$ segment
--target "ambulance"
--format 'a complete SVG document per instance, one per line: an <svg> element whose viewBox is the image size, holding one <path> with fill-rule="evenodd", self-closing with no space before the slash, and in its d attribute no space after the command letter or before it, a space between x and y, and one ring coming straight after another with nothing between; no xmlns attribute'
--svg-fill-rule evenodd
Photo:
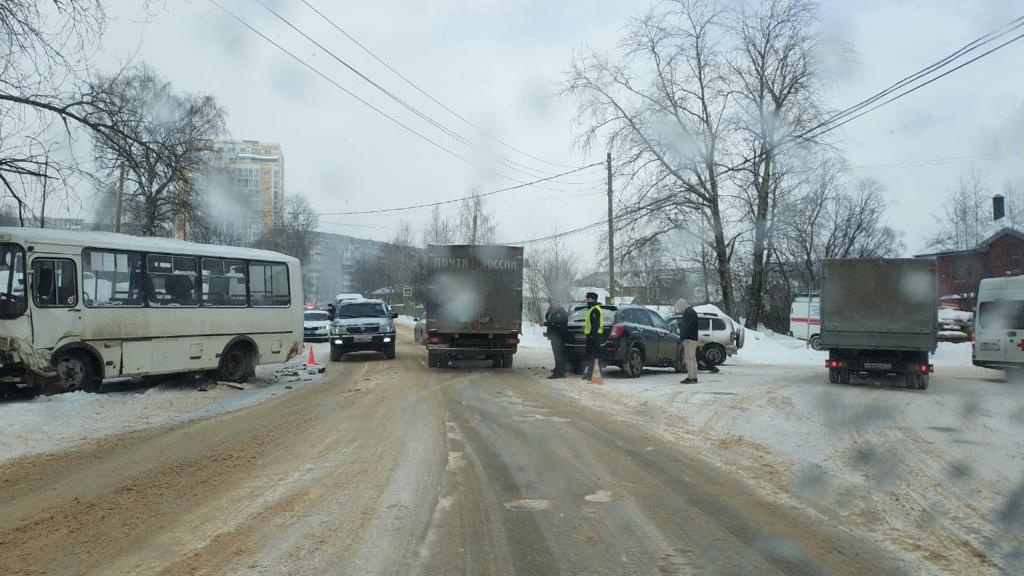
<svg viewBox="0 0 1024 576"><path fill-rule="evenodd" d="M975 331L973 353L973 364L981 367L1016 369L1024 368L1024 275L1014 277L990 278L982 280L979 287L975 317Z"/></svg>

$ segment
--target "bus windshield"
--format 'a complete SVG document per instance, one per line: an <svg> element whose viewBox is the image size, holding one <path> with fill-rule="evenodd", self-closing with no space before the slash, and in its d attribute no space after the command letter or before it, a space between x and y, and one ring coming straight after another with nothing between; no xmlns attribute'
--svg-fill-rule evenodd
<svg viewBox="0 0 1024 576"><path fill-rule="evenodd" d="M24 259L24 252L21 247L13 244L1 244L0 249L0 318L13 318L21 315L26 311L27 301L25 288Z"/></svg>

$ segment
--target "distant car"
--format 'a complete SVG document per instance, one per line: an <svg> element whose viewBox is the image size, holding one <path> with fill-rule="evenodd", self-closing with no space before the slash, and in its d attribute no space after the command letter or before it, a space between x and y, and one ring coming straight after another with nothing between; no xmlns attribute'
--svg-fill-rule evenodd
<svg viewBox="0 0 1024 576"><path fill-rule="evenodd" d="M734 323L732 319L716 312L701 311L697 310L699 346L706 357L716 365L724 364L728 356L736 355L739 349L743 347L745 336L744 328ZM674 335L678 338L681 315L673 315L666 319Z"/></svg>
<svg viewBox="0 0 1024 576"><path fill-rule="evenodd" d="M394 359L396 355L396 329L394 321L397 316L384 301L373 299L352 299L338 302L335 313L335 319L331 325L331 361L340 361L343 355L351 352L368 351L381 352L386 359Z"/></svg>
<svg viewBox="0 0 1024 576"><path fill-rule="evenodd" d="M820 300L819 296L797 296L792 303L790 318L790 335L796 338L807 341L811 348L815 350L822 350L820 339L821 325Z"/></svg>
<svg viewBox="0 0 1024 576"><path fill-rule="evenodd" d="M639 377L645 367L672 367L677 373L684 370L678 336L672 332L666 321L657 313L642 306L625 304L620 306L603 305L604 329L602 346L606 363L621 368L627 377ZM566 345L567 361L575 373L582 373L586 364L586 337L583 332L587 308L579 307L570 315Z"/></svg>
<svg viewBox="0 0 1024 576"><path fill-rule="evenodd" d="M324 310L315 309L305 311L303 320L304 328L304 341L327 341L330 336L330 329L331 323L328 312Z"/></svg>

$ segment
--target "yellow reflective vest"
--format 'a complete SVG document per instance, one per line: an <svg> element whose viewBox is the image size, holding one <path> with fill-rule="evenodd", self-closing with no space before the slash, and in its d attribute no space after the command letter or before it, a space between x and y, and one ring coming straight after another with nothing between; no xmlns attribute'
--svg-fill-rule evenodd
<svg viewBox="0 0 1024 576"><path fill-rule="evenodd" d="M592 334L592 330L591 317L594 310L597 309L598 324L596 333L599 335L603 335L603 309L597 304L587 310L584 327L584 334L588 336Z"/></svg>

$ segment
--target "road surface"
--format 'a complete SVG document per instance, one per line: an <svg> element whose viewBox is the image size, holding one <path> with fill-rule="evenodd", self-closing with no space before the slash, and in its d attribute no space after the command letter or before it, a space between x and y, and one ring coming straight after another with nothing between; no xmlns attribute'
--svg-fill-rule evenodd
<svg viewBox="0 0 1024 576"><path fill-rule="evenodd" d="M113 436L70 451L21 458L0 465L0 574L463 574L467 575L510 574L901 574L890 552L817 516L774 501L702 458L701 452L650 435L633 425L579 405L552 391L537 370L462 367L448 370L427 370L423 348L407 343L393 362L366 355L332 365L326 378L257 405L208 419Z"/></svg>

